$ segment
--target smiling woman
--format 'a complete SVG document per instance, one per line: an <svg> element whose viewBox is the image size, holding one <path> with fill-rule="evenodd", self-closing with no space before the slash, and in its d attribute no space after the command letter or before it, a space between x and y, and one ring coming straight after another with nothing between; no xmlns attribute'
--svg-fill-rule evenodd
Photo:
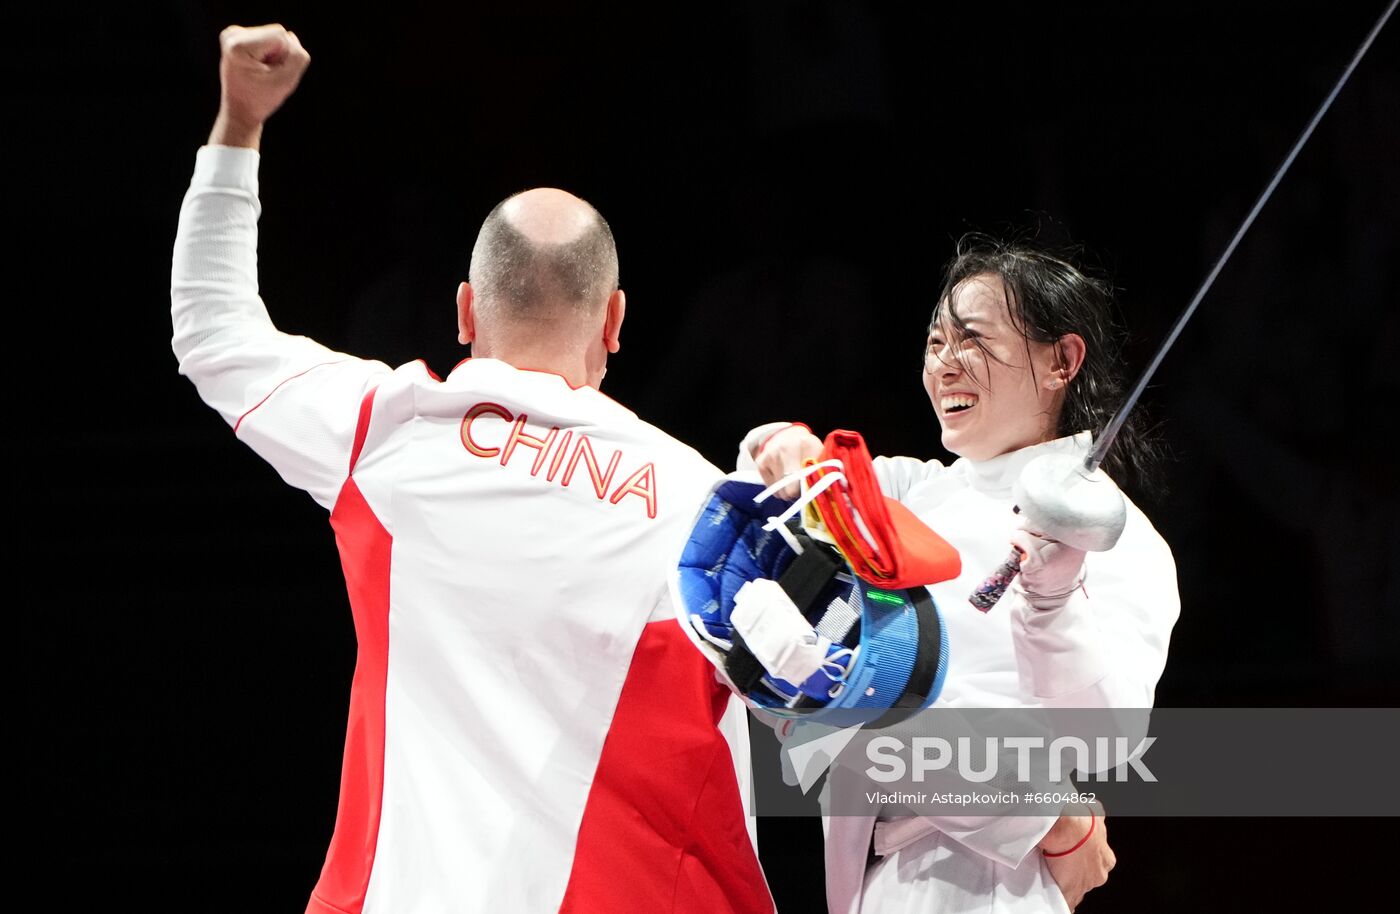
<svg viewBox="0 0 1400 914"><path fill-rule="evenodd" d="M883 493L903 503L961 553L963 572L955 579L928 587L948 630L948 670L938 706L955 708L1058 707L1150 708L1179 606L1172 553L1144 515L1129 501L1123 534L1111 550L1092 554L1037 534L1016 514L1013 487L1025 466L1044 453L1084 456L1122 397L1110 289L1063 258L1028 246L974 236L964 240L947 268L927 334L923 379L947 448L960 458L950 465L906 457L879 457L873 462ZM827 837L828 900L831 912L1064 912L1106 879L1115 862L1101 811L1067 807L1060 816L831 817ZM821 441L801 426L774 425L752 431L744 443L770 484L821 451ZM1110 475L1138 475L1151 455L1136 428L1128 426L1105 465ZM1024 556L1015 583L974 609L968 597L1002 572L1009 542Z"/></svg>
<svg viewBox="0 0 1400 914"><path fill-rule="evenodd" d="M1036 443L1103 427L1124 395L1119 360L1121 339L1112 319L1113 297L1109 284L1085 274L1065 257L1027 245L973 233L964 237L947 269L929 329L923 381L943 430L943 445L952 453L978 461ZM1154 446L1142 431L1140 418L1132 415L1104 465L1112 475L1145 481L1156 458Z"/></svg>
<svg viewBox="0 0 1400 914"><path fill-rule="evenodd" d="M1054 433L1063 404L1065 383L1075 377L1083 360L1084 342L1078 334L1067 333L1052 342L1039 342L1025 337L1014 319L1011 304L1018 299L1006 282L990 274L978 274L959 283L940 304L929 333L923 381L942 428L942 442L948 450L973 459L984 459L1055 437Z"/></svg>

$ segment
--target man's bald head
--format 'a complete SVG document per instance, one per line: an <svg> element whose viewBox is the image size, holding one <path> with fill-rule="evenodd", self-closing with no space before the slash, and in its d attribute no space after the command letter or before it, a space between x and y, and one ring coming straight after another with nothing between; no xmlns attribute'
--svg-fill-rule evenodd
<svg viewBox="0 0 1400 914"><path fill-rule="evenodd" d="M608 224L591 204L560 189L538 188L516 194L498 204L485 219L471 254L470 278L478 306L484 313L510 321L554 322L598 314L618 285L618 262L615 243Z"/></svg>

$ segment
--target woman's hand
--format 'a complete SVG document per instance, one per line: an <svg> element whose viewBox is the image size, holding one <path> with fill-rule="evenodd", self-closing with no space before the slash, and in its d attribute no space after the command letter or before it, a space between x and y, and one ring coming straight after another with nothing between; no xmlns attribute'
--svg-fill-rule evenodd
<svg viewBox="0 0 1400 914"><path fill-rule="evenodd" d="M1116 862L1116 856L1108 844L1106 823L1101 809L1088 815L1064 813L1039 844L1046 865L1072 912L1077 907L1087 892L1104 884Z"/></svg>
<svg viewBox="0 0 1400 914"><path fill-rule="evenodd" d="M787 475L801 469L807 459L816 458L822 452L823 444L804 424L793 424L774 433L757 448L753 456L759 472L766 485L771 485ZM793 482L777 493L778 497L791 501L800 494L800 483Z"/></svg>
<svg viewBox="0 0 1400 914"><path fill-rule="evenodd" d="M1012 544L1021 555L1019 586L1034 607L1043 610L1059 608L1084 580L1085 551L1045 537L1022 528L1015 530L1012 536Z"/></svg>

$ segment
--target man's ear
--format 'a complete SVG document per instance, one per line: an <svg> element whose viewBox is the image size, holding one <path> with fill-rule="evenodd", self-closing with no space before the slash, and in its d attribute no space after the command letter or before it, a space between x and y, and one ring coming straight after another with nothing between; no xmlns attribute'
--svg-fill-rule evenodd
<svg viewBox="0 0 1400 914"><path fill-rule="evenodd" d="M626 303L624 291L619 288L612 293L607 302L604 329L604 342L608 353L617 353L620 348L620 329L624 319Z"/></svg>
<svg viewBox="0 0 1400 914"><path fill-rule="evenodd" d="M466 345L472 343L475 337L474 313L473 308L474 300L473 291L469 283L464 281L459 286L456 297L459 329L459 343Z"/></svg>

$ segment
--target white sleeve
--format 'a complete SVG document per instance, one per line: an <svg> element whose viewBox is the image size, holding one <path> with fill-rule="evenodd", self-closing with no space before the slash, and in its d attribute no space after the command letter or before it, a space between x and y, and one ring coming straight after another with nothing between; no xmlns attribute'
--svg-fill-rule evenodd
<svg viewBox="0 0 1400 914"><path fill-rule="evenodd" d="M882 491L885 495L898 501L903 500L914 485L940 473L946 468L940 461L934 460L922 461L915 458L898 456L894 457L873 457L872 463L878 481Z"/></svg>
<svg viewBox="0 0 1400 914"><path fill-rule="evenodd" d="M173 347L181 373L191 378L203 400L218 411L234 429L236 435L272 464L286 482L308 491L317 502L330 509L346 477L361 402L378 377L391 372L387 366L336 352L304 337L288 335L275 329L257 290L258 152L250 149L206 145L198 151L192 182L182 205L173 256L171 284Z"/></svg>
<svg viewBox="0 0 1400 914"><path fill-rule="evenodd" d="M1127 524L1118 544L1109 552L1087 554L1085 584L1059 609L1043 611L1032 608L1017 588L1009 588L1003 598L1008 601L1021 689L1048 707L1151 708L1156 684L1165 666L1170 632L1180 612L1175 566L1169 547L1138 509L1130 504Z"/></svg>
<svg viewBox="0 0 1400 914"><path fill-rule="evenodd" d="M1009 603L1012 633L1022 691L1049 707L1080 708L1151 708L1157 682L1165 666L1169 636L1179 612L1175 567L1169 548L1142 513L1130 504L1125 532L1112 551L1087 555L1085 586L1059 609L1036 611L1017 588L1008 589L1002 600ZM944 833L982 855L1015 868L1032 851L1056 820L1056 816L938 816L928 819Z"/></svg>
<svg viewBox="0 0 1400 914"><path fill-rule="evenodd" d="M980 855L1012 868L1019 867L1059 819L1054 815L997 816L951 816L905 817L882 821L877 826L877 851L886 856L935 830L940 832Z"/></svg>

